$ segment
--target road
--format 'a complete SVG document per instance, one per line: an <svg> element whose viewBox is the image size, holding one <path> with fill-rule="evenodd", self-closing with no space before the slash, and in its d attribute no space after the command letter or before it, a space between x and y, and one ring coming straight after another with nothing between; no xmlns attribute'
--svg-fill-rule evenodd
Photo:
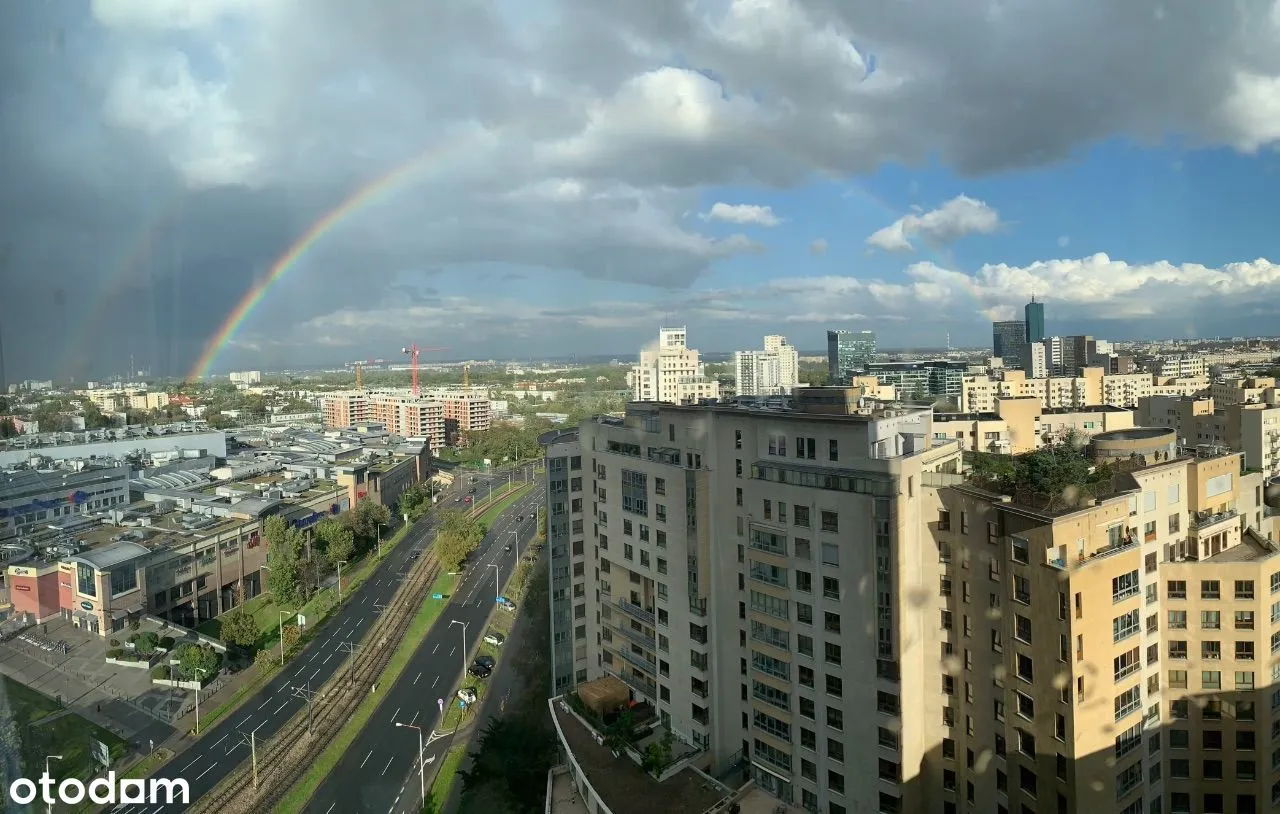
<svg viewBox="0 0 1280 814"><path fill-rule="evenodd" d="M373 574L308 644L305 650L286 665L270 682L157 772L155 778L186 779L193 803L250 757L249 735L252 731L260 744L266 741L296 714L305 714L305 702L292 688L319 688L336 671L347 666L346 643L358 643L381 611L381 607L392 599L410 563L410 551L427 546L436 523L434 513L417 522L397 548L386 557ZM117 806L111 814L157 814L181 811L185 806L135 806ZM440 497L440 507L452 506L469 487L465 479L459 479ZM507 473L480 476L479 486L489 477L506 481Z"/></svg>
<svg viewBox="0 0 1280 814"><path fill-rule="evenodd" d="M518 531L521 551L537 534L534 504L543 505L543 493L537 487L517 504L518 508L499 519L474 555L463 579L455 588L449 604L413 656L401 679L390 687L376 690L386 694L374 715L315 794L307 810L316 814L350 814L364 812L416 814L422 810L417 763L418 732L394 726L397 722L421 726L427 737L440 718L437 699L456 704L453 687L466 662L461 627L450 623L458 620L466 625L466 650L473 652L495 600L494 564L498 564L503 584L515 565L517 552L504 550L512 541L512 530ZM443 758L448 738L425 747L425 761L430 764ZM523 522L515 522L518 514L524 514Z"/></svg>

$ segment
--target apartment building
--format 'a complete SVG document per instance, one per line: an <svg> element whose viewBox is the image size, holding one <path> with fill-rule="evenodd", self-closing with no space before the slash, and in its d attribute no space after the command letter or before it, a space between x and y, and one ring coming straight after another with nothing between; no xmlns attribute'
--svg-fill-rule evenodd
<svg viewBox="0 0 1280 814"><path fill-rule="evenodd" d="M322 411L325 427L343 429L367 422L379 422L390 433L407 438L426 438L433 454L438 454L446 444L446 427L445 404L436 399L392 393L368 393L354 392L328 394L323 398Z"/></svg>
<svg viewBox="0 0 1280 814"><path fill-rule="evenodd" d="M948 360L925 360L905 362L871 362L866 365L866 375L875 377L880 384L895 386L902 399L948 399L958 404L962 396L963 381L968 369L967 363Z"/></svg>
<svg viewBox="0 0 1280 814"><path fill-rule="evenodd" d="M867 365L875 360L877 351L877 338L873 331L827 330L827 358L829 383L833 385L842 385L850 381L852 377L865 370Z"/></svg>
<svg viewBox="0 0 1280 814"><path fill-rule="evenodd" d="M548 503L547 528L547 543L550 554L550 604L552 685L556 695L588 680L588 654L597 652L587 644L596 641L599 633L599 623L594 602L589 614L587 598L597 591L599 562L586 547L587 530L585 525L592 502L585 489L590 487L590 477L584 473L578 429L550 431L539 438L545 452Z"/></svg>
<svg viewBox="0 0 1280 814"><path fill-rule="evenodd" d="M1108 374L1098 367L1083 367L1076 376L1035 378L1026 371L1007 370L999 377L981 375L963 376L959 405L962 412L992 412L996 397L1036 397L1047 408L1085 407L1104 404L1132 409L1137 407L1139 399L1156 395L1189 396L1201 393L1210 387L1205 378L1163 379L1150 373Z"/></svg>
<svg viewBox="0 0 1280 814"><path fill-rule="evenodd" d="M734 355L735 394L739 396L763 396L788 395L798 384L798 352L782 335L764 336L763 350L737 351Z"/></svg>
<svg viewBox="0 0 1280 814"><path fill-rule="evenodd" d="M478 393L447 391L439 393L428 393L426 397L443 404L445 443L451 445L457 444L469 434L490 429L492 425L492 405L486 393Z"/></svg>
<svg viewBox="0 0 1280 814"><path fill-rule="evenodd" d="M627 382L636 401L651 401L681 404L719 397L719 382L707 376L698 351L687 347L687 332L684 327L676 328L660 328L657 346L641 350L638 363L629 372Z"/></svg>
<svg viewBox="0 0 1280 814"><path fill-rule="evenodd" d="M1022 367L1024 350L1027 344L1026 337L1027 327L1025 322L1021 320L993 322L993 355L1001 360L1006 368L1015 369Z"/></svg>
<svg viewBox="0 0 1280 814"><path fill-rule="evenodd" d="M1208 366L1203 356L1177 355L1158 357L1155 362L1155 374L1163 378L1190 378L1203 377L1208 374Z"/></svg>
<svg viewBox="0 0 1280 814"><path fill-rule="evenodd" d="M1246 468L1262 471L1269 477L1280 477L1280 405L1231 399L1224 405L1218 405L1215 399L1207 396L1191 397L1158 396L1141 399L1138 414L1143 425L1169 427L1176 431L1184 445L1221 444L1242 452Z"/></svg>
<svg viewBox="0 0 1280 814"><path fill-rule="evenodd" d="M1280 403L1276 388L1276 379L1267 377L1227 377L1210 385L1208 395L1212 397L1217 405L1222 406L1241 403L1256 403L1275 404Z"/></svg>
<svg viewBox="0 0 1280 814"><path fill-rule="evenodd" d="M1059 443L1070 435L1085 443L1094 435L1111 430L1132 428L1134 424L1134 411L1108 405L1044 409L1038 399L1027 397L997 399L995 411L988 413L934 412L934 439L940 441L954 438L963 450L1002 454L1020 454L1036 450L1048 444Z"/></svg>
<svg viewBox="0 0 1280 814"><path fill-rule="evenodd" d="M157 410L167 406L170 400L169 394L165 392L155 392L142 389L110 388L96 388L76 392L86 397L100 409L106 412L122 412L126 410Z"/></svg>
<svg viewBox="0 0 1280 814"><path fill-rule="evenodd" d="M936 723L926 720L909 699L921 698L937 673L936 652L918 646L930 625L907 609L922 552L935 550L919 514L919 496L929 472L960 469L961 451L955 443L932 444L932 410L870 403L846 388L801 388L791 410L630 404L625 419L596 418L579 427L577 452L583 467L585 525L581 569L574 554L552 574L552 591L572 591L573 642L583 644L585 658L556 654L556 687L575 686L610 674L626 684L634 698L653 704L662 727L720 771L745 762L756 784L781 800L814 811L922 811L922 788L907 781L936 743ZM556 459L573 461L573 447L548 444L548 480ZM563 619L554 632L562 642L570 635ZM549 498L570 507L572 492ZM867 776L866 766L878 766L881 780Z"/></svg>

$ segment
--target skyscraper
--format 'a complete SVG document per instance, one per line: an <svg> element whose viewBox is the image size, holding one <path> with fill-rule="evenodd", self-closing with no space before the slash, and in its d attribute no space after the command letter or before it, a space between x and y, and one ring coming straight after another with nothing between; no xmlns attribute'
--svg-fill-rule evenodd
<svg viewBox="0 0 1280 814"><path fill-rule="evenodd" d="M827 332L827 346L830 384L847 384L854 373L863 370L875 357L877 348L875 332L869 331L858 332L841 330Z"/></svg>
<svg viewBox="0 0 1280 814"><path fill-rule="evenodd" d="M1033 295L1030 303L1026 305L1024 310L1026 329L1025 339L1029 343L1039 342L1045 338L1045 319L1044 304L1036 301Z"/></svg>
<svg viewBox="0 0 1280 814"><path fill-rule="evenodd" d="M1021 361L1026 343L1027 326L1025 322L1014 320L993 322L993 356L1001 359L1006 368L1021 368Z"/></svg>
<svg viewBox="0 0 1280 814"><path fill-rule="evenodd" d="M789 394L798 382L798 353L794 346L790 345L784 336L777 335L765 336L763 350L738 351L734 354L735 388L736 396L764 396Z"/></svg>
<svg viewBox="0 0 1280 814"><path fill-rule="evenodd" d="M7 393L7 381L6 377L4 352L2 331L0 333L0 394L4 394Z"/></svg>

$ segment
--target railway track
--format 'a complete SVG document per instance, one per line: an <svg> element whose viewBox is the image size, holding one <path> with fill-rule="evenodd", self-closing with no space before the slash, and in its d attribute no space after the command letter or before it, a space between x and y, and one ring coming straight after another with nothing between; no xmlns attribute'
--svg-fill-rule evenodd
<svg viewBox="0 0 1280 814"><path fill-rule="evenodd" d="M387 666L440 571L438 559L429 550L412 570L387 607L358 645L348 670L339 670L320 688L317 695L326 702L316 705L309 732L307 713L295 714L272 738L257 747L257 777L255 782L252 764L243 764L189 809L193 814L228 812L232 814L259 814L272 809L302 777L323 748L334 739L368 694L366 690Z"/></svg>

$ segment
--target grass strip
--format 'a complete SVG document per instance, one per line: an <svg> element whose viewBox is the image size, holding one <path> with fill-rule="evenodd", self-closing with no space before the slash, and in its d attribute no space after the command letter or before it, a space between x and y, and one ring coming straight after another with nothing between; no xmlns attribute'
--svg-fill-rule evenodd
<svg viewBox="0 0 1280 814"><path fill-rule="evenodd" d="M438 771L427 794L427 801L423 808L424 812L435 814L441 810L448 800L462 763L466 755L466 746L452 746L447 751L442 761Z"/></svg>
<svg viewBox="0 0 1280 814"><path fill-rule="evenodd" d="M345 724L300 780L294 784L274 811L278 814L293 814L304 811L311 797L337 765L341 758L367 724L386 693L380 695L368 694ZM412 656L448 603L448 599L458 576L442 573L428 592L426 600L410 624L400 644L376 683L389 688L404 672ZM446 596L445 600L433 600L429 597L437 592Z"/></svg>
<svg viewBox="0 0 1280 814"><path fill-rule="evenodd" d="M490 528L500 515L521 499L533 488L533 484L527 484L517 487L504 497L496 499L479 517L478 522Z"/></svg>

